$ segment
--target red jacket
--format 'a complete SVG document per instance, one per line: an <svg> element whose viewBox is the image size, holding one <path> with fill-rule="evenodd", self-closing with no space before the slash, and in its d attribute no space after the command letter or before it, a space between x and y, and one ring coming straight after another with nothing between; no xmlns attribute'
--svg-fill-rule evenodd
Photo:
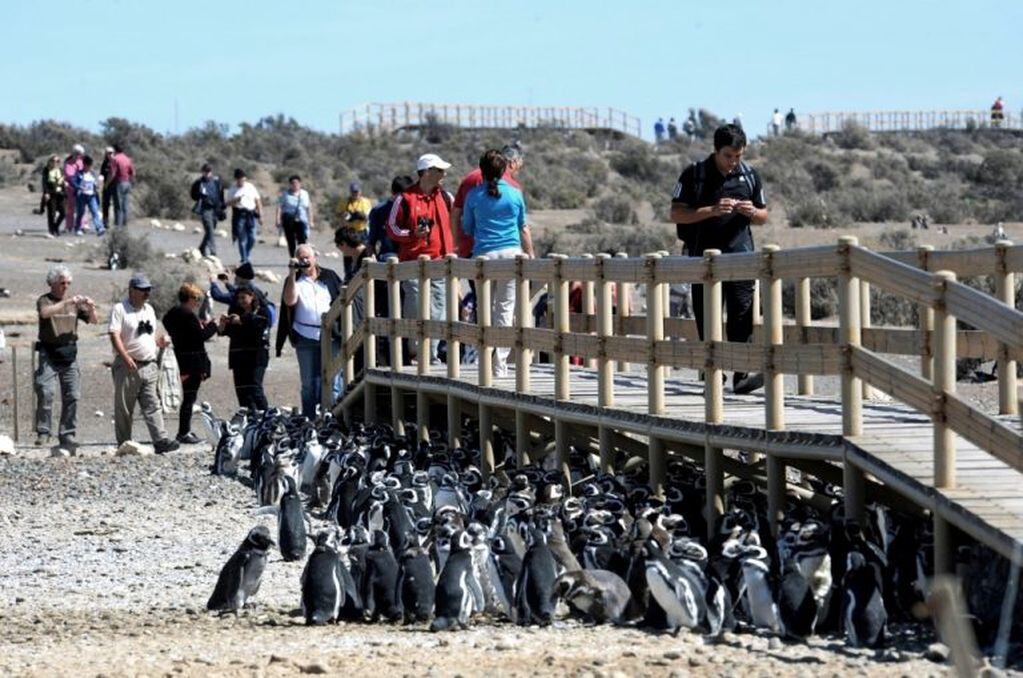
<svg viewBox="0 0 1023 678"><path fill-rule="evenodd" d="M452 202L452 196L441 188L436 188L431 195L425 195L417 184L395 198L387 223L388 236L399 246L398 257L400 261L416 260L421 254L427 254L432 259L439 259L454 251L449 212ZM417 226L421 218L429 219L431 225L427 236L420 236L417 232Z"/></svg>

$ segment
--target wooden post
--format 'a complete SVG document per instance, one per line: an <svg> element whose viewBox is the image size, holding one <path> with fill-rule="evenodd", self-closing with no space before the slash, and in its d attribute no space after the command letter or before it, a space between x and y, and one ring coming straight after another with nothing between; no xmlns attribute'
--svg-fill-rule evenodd
<svg viewBox="0 0 1023 678"><path fill-rule="evenodd" d="M570 331L569 316L569 286L562 273L562 263L568 257L553 253L554 271L550 289L550 297L554 302L554 329L557 334L555 340L555 349L553 355L555 370L555 399L565 401L569 400L571 395L570 390L569 356L565 353L563 345L564 335ZM568 436L566 426L560 418L555 418L555 445L559 467L564 477L566 488L571 488Z"/></svg>
<svg viewBox="0 0 1023 678"><path fill-rule="evenodd" d="M753 296L752 303L752 323L754 327L760 326L763 324L762 311L761 288L759 280L754 280Z"/></svg>
<svg viewBox="0 0 1023 678"><path fill-rule="evenodd" d="M997 372L999 391L999 413L1014 415L1019 413L1017 394L1017 366L1015 360L1010 359L1007 346L1003 344L999 348L999 357L997 363ZM1008 270L1005 259L1008 250L1012 245L1011 241L1001 240L995 243L997 262L995 277L996 295L1000 300L1011 308L1015 309L1015 277L1013 272Z"/></svg>
<svg viewBox="0 0 1023 678"><path fill-rule="evenodd" d="M624 329L624 324L631 315L631 284L623 281L617 284L617 312L619 323L617 328L615 334L619 336L627 336L628 332ZM629 372L629 362L620 360L617 364L618 371L623 372ZM627 258L627 254L623 252L616 254L616 258Z"/></svg>
<svg viewBox="0 0 1023 678"><path fill-rule="evenodd" d="M530 305L530 282L524 273L524 266L529 257L523 254L516 257L516 294L515 327L517 331L516 344L516 392L521 393L529 393L531 388L530 367L532 360L532 350L528 348L523 330L532 326L532 315ZM527 454L529 443L528 413L518 408L515 414L516 436L516 452L517 464L520 468L528 463Z"/></svg>
<svg viewBox="0 0 1023 678"><path fill-rule="evenodd" d="M810 278L803 277L798 279L796 283L795 307L796 321L801 330L801 344L807 344L807 328L811 327ZM799 395L813 395L814 391L813 375L800 373L797 378Z"/></svg>
<svg viewBox="0 0 1023 678"><path fill-rule="evenodd" d="M763 266L763 275L761 286L764 295L763 338L765 349L764 377L765 381L765 424L768 442L771 437L771 432L784 430L784 375L775 369L774 351L783 344L782 281L774 275L773 258L780 249L777 245L769 244L762 248ZM786 471L784 461L772 450L768 449L766 461L768 492L768 521L772 533L777 535L778 519L785 513Z"/></svg>
<svg viewBox="0 0 1023 678"><path fill-rule="evenodd" d="M934 439L934 483L936 488L945 489L954 489L956 485L956 434L947 424L943 407L948 395L954 394L956 389L956 318L948 312L944 301L947 284L956 280L955 274L950 271L938 271L935 275L935 282L940 296L935 308L934 323L934 361L933 384L935 398L942 406L934 415L933 431Z"/></svg>
<svg viewBox="0 0 1023 678"><path fill-rule="evenodd" d="M661 318L663 319L671 316L670 287L669 283L662 283L658 285L662 294L662 309ZM665 365L661 367L662 380L671 377L672 370L670 366ZM663 258L671 256L671 252L666 250L662 250L657 253ZM625 118L623 112L623 123Z"/></svg>
<svg viewBox="0 0 1023 678"><path fill-rule="evenodd" d="M347 388L355 381L354 360L354 351L350 351L344 350L353 334L354 321L352 304L344 304L341 317L342 331L342 352L343 360L344 382ZM329 379L333 382L333 374Z"/></svg>
<svg viewBox="0 0 1023 678"><path fill-rule="evenodd" d="M333 336L330 325L326 321L326 315L321 318L320 358L320 408L322 412L330 411L334 402L333 385L336 374L336 364L333 349ZM345 365L344 346L342 342L341 366ZM344 320L342 316L342 333L344 332Z"/></svg>
<svg viewBox="0 0 1023 678"><path fill-rule="evenodd" d="M447 254L446 259L446 304L447 326L447 379L457 380L460 376L460 343L454 339L455 323L459 322L459 280L454 274L454 263L457 258L455 254ZM447 397L447 423L449 448L454 449L461 447L461 401L454 395L449 393Z"/></svg>
<svg viewBox="0 0 1023 678"><path fill-rule="evenodd" d="M419 343L417 366L417 374L421 377L430 374L430 360L431 340L427 333L426 324L431 318L430 312L431 298L430 289L431 281L426 274L426 264L430 259L428 255L418 256L419 272L418 278L419 294L417 309L418 321L417 331ZM416 411L417 433L419 440L429 441L429 399L426 392L422 388L418 388L416 392Z"/></svg>
<svg viewBox="0 0 1023 678"><path fill-rule="evenodd" d="M720 250L710 249L704 252L705 271L703 284L704 342L706 353L704 376L705 422L709 425L721 423L723 416L723 398L720 368L716 366L713 343L722 341L722 282L714 278L714 258L720 255ZM724 482L721 460L723 449L710 445L709 437L705 444L704 462L706 481L706 511L708 540L717 534L717 522L722 514Z"/></svg>
<svg viewBox="0 0 1023 678"><path fill-rule="evenodd" d="M606 340L613 335L612 320L613 299L612 294L612 283L606 278L605 263L611 258L607 253L597 254L596 263L597 276L596 305L597 334L601 342L598 357L598 406L602 408L614 406L614 362L607 357ZM608 473L614 473L612 438L612 429L602 425L598 430L601 470Z"/></svg>
<svg viewBox="0 0 1023 678"><path fill-rule="evenodd" d="M475 259L476 271L476 309L478 325L478 386L483 387L492 387L493 371L493 357L494 347L487 344L485 337L485 329L491 326L492 307L491 309L492 288L491 281L485 276L485 269L486 257L480 256Z"/></svg>
<svg viewBox="0 0 1023 678"><path fill-rule="evenodd" d="M862 430L862 387L859 379L853 374L851 366L851 351L861 343L859 290L859 281L850 269L850 249L857 246L858 240L852 236L841 236L838 244L839 271L838 285L840 313L839 324L839 339L845 358L841 379L843 435L849 437L860 435ZM865 482L862 470L855 466L846 458L843 464L843 479L845 500L846 520L862 521L865 497Z"/></svg>
<svg viewBox="0 0 1023 678"><path fill-rule="evenodd" d="M870 283L864 280L860 280L860 289L859 293L861 329L872 327L871 314L871 288ZM872 386L864 380L862 383L862 398L865 400L872 400L876 398L876 393Z"/></svg>
<svg viewBox="0 0 1023 678"><path fill-rule="evenodd" d="M935 512L932 519L933 525L934 571L934 575L949 574L953 573L952 558L951 527L945 519Z"/></svg>
<svg viewBox="0 0 1023 678"><path fill-rule="evenodd" d="M364 318L363 325L365 330L364 335L364 370L374 369L377 365L376 336L371 330L369 320L376 317L375 304L375 281L369 273L369 267L365 266L363 274L364 282L363 290Z"/></svg>
<svg viewBox="0 0 1023 678"><path fill-rule="evenodd" d="M587 317L587 323L591 322L595 314L595 286L593 280L581 280L582 288L581 309L583 314ZM585 362L587 367L591 369L596 369L597 365L597 358L587 358ZM594 259L593 255L588 253L581 256L589 262L592 263ZM586 334L590 333L587 328Z"/></svg>
<svg viewBox="0 0 1023 678"><path fill-rule="evenodd" d="M390 339L390 367L392 374L402 371L403 356L401 338L398 334L395 321L401 319L401 303L399 282L396 278L397 256L392 256L387 258L387 280L389 300L389 314L392 321L389 333ZM403 399L399 387L395 383L391 389L392 424L397 435L404 435L403 410Z"/></svg>
<svg viewBox="0 0 1023 678"><path fill-rule="evenodd" d="M13 407L13 429L14 439L16 442L20 441L20 427L19 404L18 371L18 347L13 345L10 348L11 355L12 375Z"/></svg>
<svg viewBox="0 0 1023 678"><path fill-rule="evenodd" d="M656 344L664 340L664 300L663 285L656 281L657 264L663 258L658 252L645 256L647 311L647 351L648 413L652 415L664 414L665 407L664 384L664 370L658 363L656 355ZM663 441L651 436L649 440L648 466L650 486L656 496L663 497L666 478L666 456Z"/></svg>
<svg viewBox="0 0 1023 678"><path fill-rule="evenodd" d="M930 305L924 304L918 309L919 325L923 335L923 339L921 347L921 360L920 367L922 379L932 380L933 356L931 342L931 337L934 325L934 311ZM929 259L934 247L929 245L924 245L917 248L919 267L925 271L929 270Z"/></svg>

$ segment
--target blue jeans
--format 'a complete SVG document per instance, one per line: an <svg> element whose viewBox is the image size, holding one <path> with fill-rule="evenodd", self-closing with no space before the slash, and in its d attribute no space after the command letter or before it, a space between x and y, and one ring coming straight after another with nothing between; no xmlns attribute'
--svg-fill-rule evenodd
<svg viewBox="0 0 1023 678"><path fill-rule="evenodd" d="M95 194L88 195L79 192L76 196L75 230L80 231L82 227L82 220L87 207L92 217L93 226L97 235L103 233L105 229L103 221L101 217L99 201Z"/></svg>
<svg viewBox="0 0 1023 678"><path fill-rule="evenodd" d="M125 227L130 217L129 212L130 194L132 189L132 185L130 181L119 181L116 185L116 200L114 204L115 215L114 226Z"/></svg>
<svg viewBox="0 0 1023 678"><path fill-rule="evenodd" d="M237 241L240 257L240 263L245 263L250 261L250 254L256 242L256 238L257 220L255 212L246 210L235 208L232 215L232 229L234 237Z"/></svg>
<svg viewBox="0 0 1023 678"><path fill-rule="evenodd" d="M316 407L320 403L322 384L322 374L321 349L319 341L304 337L296 333L293 336L299 367L301 390L302 414L311 419L316 416ZM341 396L341 372L336 376L332 389L334 402ZM340 351L340 342L335 342L333 348L335 353Z"/></svg>

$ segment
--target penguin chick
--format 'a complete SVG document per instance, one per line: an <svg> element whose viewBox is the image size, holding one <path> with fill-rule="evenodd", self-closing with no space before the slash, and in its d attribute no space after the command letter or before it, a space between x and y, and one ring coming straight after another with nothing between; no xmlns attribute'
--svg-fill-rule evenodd
<svg viewBox="0 0 1023 678"><path fill-rule="evenodd" d="M631 595L630 591L624 580L612 571L599 570L582 570L564 573L556 580L555 594L567 604L573 615L580 617L587 623L598 624L612 623L617 625L626 623L625 614Z"/></svg>
<svg viewBox="0 0 1023 678"><path fill-rule="evenodd" d="M262 575L267 559L267 551L274 543L267 527L260 525L251 529L246 538L220 571L216 586L207 604L207 609L211 611L236 611L241 608L258 592Z"/></svg>

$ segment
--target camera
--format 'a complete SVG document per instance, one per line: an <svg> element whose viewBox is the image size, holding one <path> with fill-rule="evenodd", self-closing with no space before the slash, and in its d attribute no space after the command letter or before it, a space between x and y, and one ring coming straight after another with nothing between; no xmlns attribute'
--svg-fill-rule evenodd
<svg viewBox="0 0 1023 678"><path fill-rule="evenodd" d="M295 262L289 262L289 268L300 270L304 270L310 268L311 264L308 260L303 258Z"/></svg>
<svg viewBox="0 0 1023 678"><path fill-rule="evenodd" d="M365 221L367 218L366 214L360 211L353 211L349 212L345 220L349 222L358 221Z"/></svg>
<svg viewBox="0 0 1023 678"><path fill-rule="evenodd" d="M425 217L419 217L417 220L417 229L429 232L433 224L433 220L429 218Z"/></svg>

